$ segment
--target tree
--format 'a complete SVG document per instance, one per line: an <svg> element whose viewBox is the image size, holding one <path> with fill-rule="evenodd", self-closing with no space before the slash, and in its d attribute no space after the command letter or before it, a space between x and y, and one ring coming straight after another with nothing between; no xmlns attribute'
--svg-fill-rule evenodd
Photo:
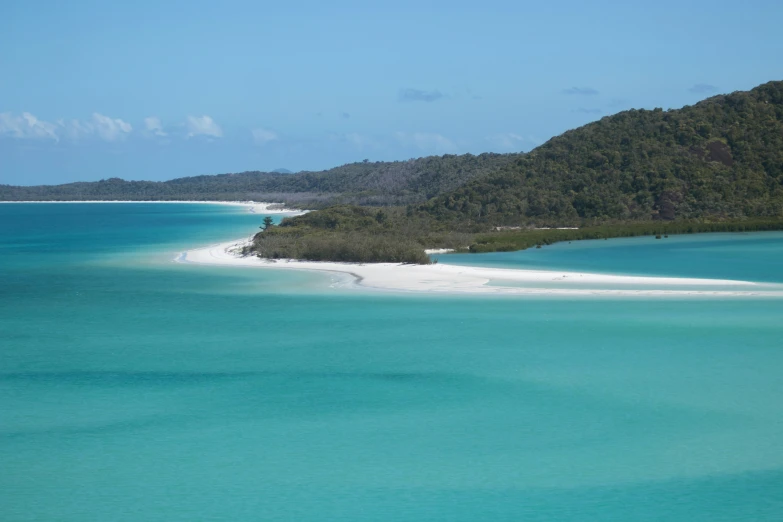
<svg viewBox="0 0 783 522"><path fill-rule="evenodd" d="M274 226L274 224L273 220L270 216L266 216L263 220L263 224L260 228L264 231L268 229L272 226Z"/></svg>

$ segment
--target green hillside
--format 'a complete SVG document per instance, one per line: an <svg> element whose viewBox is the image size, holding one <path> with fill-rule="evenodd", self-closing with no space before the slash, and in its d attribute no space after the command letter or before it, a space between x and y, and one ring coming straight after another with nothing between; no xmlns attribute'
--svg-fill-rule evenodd
<svg viewBox="0 0 783 522"><path fill-rule="evenodd" d="M0 201L61 200L246 200L283 202L291 205L316 208L339 203L371 205L403 205L421 203L446 191L450 191L471 180L495 171L520 157L518 154L496 154L489 153L476 156L470 154L437 156L394 162L362 162L350 164L319 172L302 172L294 174L257 172L186 177L163 182L130 181L114 178L93 182L83 182L52 186L17 187L0 185Z"/></svg>
<svg viewBox="0 0 783 522"><path fill-rule="evenodd" d="M630 110L608 117L558 136L488 176L474 180L452 192L438 197L421 206L421 210L439 219L490 223L500 225L523 225L529 223L554 223L566 225L613 220L631 221L689 219L710 217L724 219L781 216L783 212L783 81L766 83L750 91L710 98L695 105L676 110Z"/></svg>
<svg viewBox="0 0 783 522"><path fill-rule="evenodd" d="M771 82L753 90L715 97L679 110L631 110L614 115L551 139L540 147L423 204L381 211L355 207L334 207L289 220L256 236L253 251L262 256L325 260L428 262L422 249L436 247L467 249L473 252L516 250L560 241L654 234L660 237L676 233L765 230L783 230L783 82ZM542 230L542 227L577 226L577 230Z"/></svg>

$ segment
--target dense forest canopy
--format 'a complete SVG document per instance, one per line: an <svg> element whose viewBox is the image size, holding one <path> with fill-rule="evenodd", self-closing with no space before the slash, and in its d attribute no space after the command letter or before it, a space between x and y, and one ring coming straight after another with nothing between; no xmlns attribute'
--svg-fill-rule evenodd
<svg viewBox="0 0 783 522"><path fill-rule="evenodd" d="M710 217L724 219L783 216L783 81L766 83L750 91L715 97L678 110L631 110L607 117L554 138L489 175L474 180L421 206L421 210L440 219L491 223L498 225L523 225L529 222L571 224L617 220L630 221L688 219Z"/></svg>

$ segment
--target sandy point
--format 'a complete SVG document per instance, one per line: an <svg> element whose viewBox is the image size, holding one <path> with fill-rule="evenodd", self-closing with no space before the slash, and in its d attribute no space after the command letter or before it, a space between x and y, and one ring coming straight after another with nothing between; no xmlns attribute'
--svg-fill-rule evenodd
<svg viewBox="0 0 783 522"><path fill-rule="evenodd" d="M242 256L242 249L250 243L250 239L242 239L182 252L175 260L179 262L231 267L254 267L272 270L302 270L343 275L352 282L348 287L401 292L448 294L597 296L682 296L745 297L759 296L783 297L783 285L764 285L743 281L685 278L632 276L558 271L508 269L450 265L443 262L432 265L381 263L349 263L262 259L255 256Z"/></svg>

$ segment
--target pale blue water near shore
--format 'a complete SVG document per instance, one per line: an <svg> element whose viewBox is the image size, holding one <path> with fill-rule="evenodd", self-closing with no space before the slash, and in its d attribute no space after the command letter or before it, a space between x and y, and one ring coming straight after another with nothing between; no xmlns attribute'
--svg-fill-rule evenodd
<svg viewBox="0 0 783 522"><path fill-rule="evenodd" d="M534 248L516 252L492 253L478 255L464 254L453 254L436 256L440 261L452 264L474 265L478 263L485 267L580 271L601 273L741 280L758 282L783 283L783 232L766 232L762 233L724 233L685 235L673 235L663 239L649 237L620 238L602 241L578 241L558 243L538 249Z"/></svg>
<svg viewBox="0 0 783 522"><path fill-rule="evenodd" d="M0 205L0 521L344 520L684 520L783 520L783 299L581 299L400 296L330 289L328 277L316 274L195 266L170 262L179 249L250 235L262 219L239 208L199 205ZM746 236L687 236L656 244L623 240L555 246L481 261L601 271L780 281L780 234L754 234ZM651 264L657 245L679 251Z"/></svg>

